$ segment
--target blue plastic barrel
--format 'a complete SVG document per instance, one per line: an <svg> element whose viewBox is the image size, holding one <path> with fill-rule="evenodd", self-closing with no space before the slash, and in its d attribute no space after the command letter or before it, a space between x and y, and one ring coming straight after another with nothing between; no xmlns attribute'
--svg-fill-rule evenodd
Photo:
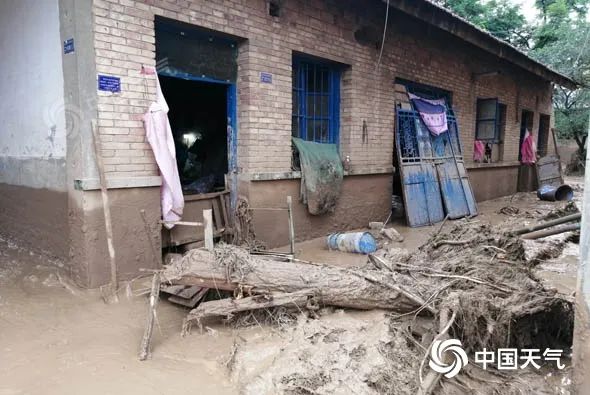
<svg viewBox="0 0 590 395"><path fill-rule="evenodd" d="M537 192L538 197L542 200L551 201L569 201L573 199L573 191L571 187L565 184L559 186L545 185L540 187Z"/></svg>
<svg viewBox="0 0 590 395"><path fill-rule="evenodd" d="M345 252L367 254L375 252L377 249L377 243L374 237L368 232L355 232L351 233L338 233L330 234L327 238L327 244L329 249L337 250Z"/></svg>

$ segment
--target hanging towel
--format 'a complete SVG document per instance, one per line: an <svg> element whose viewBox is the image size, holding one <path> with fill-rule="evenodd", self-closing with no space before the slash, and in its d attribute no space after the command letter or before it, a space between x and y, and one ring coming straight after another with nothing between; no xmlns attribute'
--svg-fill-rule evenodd
<svg viewBox="0 0 590 395"><path fill-rule="evenodd" d="M164 221L176 221L180 220L183 213L184 203L184 199L178 171L174 141L168 117L169 108L162 93L158 77L155 72L157 91L156 101L151 103L148 110L144 115L143 119L146 132L146 137L152 149L162 177L161 194L161 201L162 217ZM165 225L170 229L174 225Z"/></svg>
<svg viewBox="0 0 590 395"><path fill-rule="evenodd" d="M534 141L534 137L527 128L524 136L521 148L521 163L526 164L534 164L536 161L536 145Z"/></svg>
<svg viewBox="0 0 590 395"><path fill-rule="evenodd" d="M476 162L482 162L484 158L485 152L485 144L484 142L479 140L475 140L474 143L473 161Z"/></svg>
<svg viewBox="0 0 590 395"><path fill-rule="evenodd" d="M409 93L409 96L415 108L419 113L422 120L432 134L436 136L440 135L448 130L445 99L432 100L426 99L416 95Z"/></svg>

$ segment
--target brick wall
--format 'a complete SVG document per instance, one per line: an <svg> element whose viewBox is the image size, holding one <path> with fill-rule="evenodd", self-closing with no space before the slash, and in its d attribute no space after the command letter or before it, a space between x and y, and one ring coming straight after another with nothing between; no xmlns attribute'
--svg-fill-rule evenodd
<svg viewBox="0 0 590 395"><path fill-rule="evenodd" d="M394 110L394 78L399 77L452 91L467 162L471 161L475 123L475 103L478 98L497 97L508 106L504 161L517 161L521 107L535 111L535 132L540 112L551 114L551 88L549 84L445 33L416 22L392 10L381 65L377 67L378 49L373 45L362 45L354 39L354 31L361 26L370 26L381 35L386 5L379 1L292 0L286 1L280 18L268 16L265 0L193 0L189 1L155 0L94 0L96 61L98 73L119 76L122 80L122 93L114 95L99 92L98 114L107 172L112 177L144 176L158 173L139 117L154 98L155 88L154 78L140 75L141 66L155 66L154 16L159 15L244 38L238 49L238 165L244 173L289 171L291 163L291 68L293 51L301 52L349 65L342 76L341 95L340 151L344 155L350 155L353 170L357 172L388 168L392 165ZM259 83L261 71L273 73L273 84ZM491 71L500 73L476 78L473 74ZM363 125L367 126L364 141Z"/></svg>

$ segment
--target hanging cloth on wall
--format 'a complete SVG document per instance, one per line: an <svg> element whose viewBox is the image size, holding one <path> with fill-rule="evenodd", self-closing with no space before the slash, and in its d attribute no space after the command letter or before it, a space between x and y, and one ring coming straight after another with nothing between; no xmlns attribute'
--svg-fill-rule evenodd
<svg viewBox="0 0 590 395"><path fill-rule="evenodd" d="M340 195L343 179L344 172L341 159L336 144L329 144L312 142L293 137L292 140L294 145L299 153L301 168L301 192L300 196L302 201L307 206L309 214L316 215L334 212L337 203Z"/></svg>
<svg viewBox="0 0 590 395"><path fill-rule="evenodd" d="M474 140L474 144L473 161L476 162L483 162L484 157L485 153L485 143L482 141L478 140Z"/></svg>
<svg viewBox="0 0 590 395"><path fill-rule="evenodd" d="M526 128L521 148L521 163L526 164L534 164L536 161L536 145L534 141L534 137L530 131Z"/></svg>
<svg viewBox="0 0 590 395"><path fill-rule="evenodd" d="M144 114L143 119L146 132L146 137L152 149L161 174L162 181L161 190L161 202L162 216L164 221L179 221L183 213L184 203L184 199L178 171L174 141L168 117L169 108L163 95L157 74L154 72L157 90L156 97L156 101L151 103L147 112ZM164 225L170 229L175 225Z"/></svg>
<svg viewBox="0 0 590 395"><path fill-rule="evenodd" d="M446 104L444 99L431 100L409 93L410 98L414 107L420 115L420 117L431 133L436 136L448 131L447 116L446 112L447 112Z"/></svg>

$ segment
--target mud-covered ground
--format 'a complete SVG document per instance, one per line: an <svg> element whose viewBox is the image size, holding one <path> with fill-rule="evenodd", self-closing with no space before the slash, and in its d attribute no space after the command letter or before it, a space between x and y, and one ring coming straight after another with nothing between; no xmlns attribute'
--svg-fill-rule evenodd
<svg viewBox="0 0 590 395"><path fill-rule="evenodd" d="M374 377L374 370L384 363L400 382L415 380L416 372L406 369L423 356L417 355L395 367L382 356L410 346L393 338L385 352L379 344L392 333L383 323L383 312L330 311L314 322L297 322L286 328L256 326L238 329L219 323L210 323L204 333L195 332L184 338L180 337L181 324L187 310L163 301L158 308L158 324L154 330L153 358L145 363L137 360L139 342L143 332L146 310L145 292L149 282L142 278L132 283L117 305L105 305L97 292L77 290L61 273L60 264L30 252L7 240L0 239L0 395L17 394L168 394L205 393L209 394L274 393L277 387L269 387L267 378L275 374L285 378L279 385L290 393L311 393L327 379L319 374L311 380L296 370L303 366L320 369L332 362L340 380L333 393L361 393L361 382L371 381L370 388L378 393L390 390L386 377ZM479 204L480 215L475 220L511 229L532 223L564 203L539 202L534 193L521 193ZM556 236L529 248L534 251L550 243L557 245L558 255L541 258L534 272L549 285L568 295L575 290L578 253L578 245ZM323 238L297 244L299 258L345 266L362 265L367 257L326 250ZM570 383L567 370L563 372L546 371L532 379L529 393L538 393L539 384L546 393L569 394ZM398 223L396 227L405 238L404 242L391 244L411 250L421 246L440 225L412 230ZM568 179L576 191L576 199L581 198L583 179ZM508 206L518 208L518 214L502 214L501 209ZM360 330L365 334L363 340L351 335L349 329ZM402 394L412 387L408 385L397 392ZM362 361L371 360L369 367Z"/></svg>

